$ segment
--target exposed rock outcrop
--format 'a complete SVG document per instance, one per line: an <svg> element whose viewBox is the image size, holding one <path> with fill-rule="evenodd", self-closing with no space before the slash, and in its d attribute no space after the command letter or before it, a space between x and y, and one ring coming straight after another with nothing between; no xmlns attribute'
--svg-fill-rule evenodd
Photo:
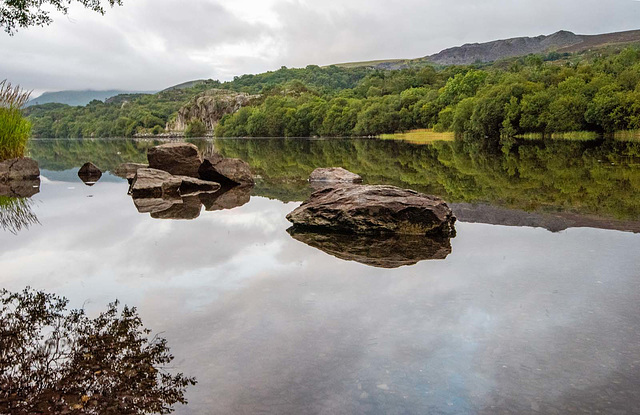
<svg viewBox="0 0 640 415"><path fill-rule="evenodd" d="M97 166L90 162L86 162L78 171L78 176L86 185L91 186L97 182L102 176L102 172Z"/></svg>
<svg viewBox="0 0 640 415"><path fill-rule="evenodd" d="M341 167L333 167L329 168L317 168L310 174L309 181L312 183L316 182L325 183L362 183L362 177Z"/></svg>
<svg viewBox="0 0 640 415"><path fill-rule="evenodd" d="M292 227L288 231L293 238L310 246L323 251L330 255L346 261L354 261L370 266L382 268L397 268L403 266L413 265L424 260L438 260L445 259L451 252L450 239L445 237L432 238L419 235L401 235L397 234L381 235L348 235L337 233L297 232Z"/></svg>
<svg viewBox="0 0 640 415"><path fill-rule="evenodd" d="M188 124L194 120L201 120L205 125L207 130L212 131L224 115L234 113L243 107L251 104L260 95L252 95L221 89L211 89L200 94L195 97L180 109L175 119L167 124L166 131L182 132L186 130Z"/></svg>
<svg viewBox="0 0 640 415"><path fill-rule="evenodd" d="M341 233L372 234L394 233L401 234L455 236L455 217L451 210L443 200L437 197L395 187L382 185L351 185L334 188L326 188L315 192L299 207L286 216L296 229L308 229L329 231Z"/></svg>
<svg viewBox="0 0 640 415"><path fill-rule="evenodd" d="M224 158L217 153L204 159L199 169L199 175L201 179L213 181L232 186L242 184L251 186L254 182L250 167L247 163L239 159Z"/></svg>
<svg viewBox="0 0 640 415"><path fill-rule="evenodd" d="M165 171L173 175L190 176L190 177L199 178L198 171L202 163L202 159L196 146L189 143L169 143L154 147L148 150L147 155L149 163L149 168Z"/></svg>
<svg viewBox="0 0 640 415"><path fill-rule="evenodd" d="M40 174L38 163L34 160L30 158L25 157L23 158L16 158L7 160L0 162L0 182L6 182L16 180L34 180L39 178Z"/></svg>

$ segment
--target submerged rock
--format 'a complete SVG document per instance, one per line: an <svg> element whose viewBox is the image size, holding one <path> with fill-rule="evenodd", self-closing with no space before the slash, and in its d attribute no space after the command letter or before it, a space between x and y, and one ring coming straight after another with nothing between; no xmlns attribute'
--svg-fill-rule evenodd
<svg viewBox="0 0 640 415"><path fill-rule="evenodd" d="M297 228L304 228L344 233L369 234L396 233L401 234L455 236L455 217L451 210L443 200L437 197L385 185L352 185L335 188L326 188L315 192L299 207L287 215L287 219Z"/></svg>
<svg viewBox="0 0 640 415"><path fill-rule="evenodd" d="M298 232L293 228L287 230L293 238L310 246L316 248L342 260L358 262L370 266L382 268L397 268L403 266L413 265L424 260L443 260L452 252L450 239L445 237L437 237L433 238L420 235L401 235L397 234L377 235L353 235L333 233Z"/></svg>
<svg viewBox="0 0 640 415"><path fill-rule="evenodd" d="M139 163L123 163L114 169L113 174L119 177L126 179L130 181L134 178L137 171L141 168L148 168L148 165L143 164Z"/></svg>
<svg viewBox="0 0 640 415"><path fill-rule="evenodd" d="M362 183L362 177L345 169L340 167L332 167L330 168L318 168L313 171L310 176L309 179L310 182L345 183Z"/></svg>
<svg viewBox="0 0 640 415"><path fill-rule="evenodd" d="M242 184L253 184L254 182L250 167L247 163L240 159L224 158L217 153L204 159L199 169L199 176L201 179L213 181L232 186Z"/></svg>
<svg viewBox="0 0 640 415"><path fill-rule="evenodd" d="M25 157L23 158L16 158L7 160L0 162L0 182L4 182L16 180L30 180L39 179L40 173L38 164L35 160Z"/></svg>
<svg viewBox="0 0 640 415"><path fill-rule="evenodd" d="M198 171L202 163L202 159L196 146L189 143L168 143L149 149L147 155L149 163L149 168L164 171L174 175L188 176L196 178L199 178Z"/></svg>
<svg viewBox="0 0 640 415"><path fill-rule="evenodd" d="M97 166L90 162L86 162L78 171L78 176L86 185L91 186L97 182L102 176L102 172Z"/></svg>

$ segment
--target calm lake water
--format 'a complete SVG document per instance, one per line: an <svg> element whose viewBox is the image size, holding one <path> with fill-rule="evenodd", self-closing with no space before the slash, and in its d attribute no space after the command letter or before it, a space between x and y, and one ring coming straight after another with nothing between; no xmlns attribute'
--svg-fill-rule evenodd
<svg viewBox="0 0 640 415"><path fill-rule="evenodd" d="M140 213L127 192L127 181L106 172L96 185L86 186L77 176L78 167L90 160L107 172L125 161L144 162L151 142L118 140L72 141L34 141L30 152L42 169L40 193L22 202L29 219L0 228L0 286L17 292L28 286L70 298L71 305L95 315L115 299L137 308L146 326L167 339L175 358L172 367L199 381L187 390L189 405L176 407L177 414L566 414L571 413L640 414L640 144L613 141L577 142L526 142L503 148L489 148L457 141L423 146L379 140L240 140L194 141L205 152L213 150L248 161L259 176L255 188L215 200L193 200L165 215ZM450 203L459 219L455 238L435 246L404 240L376 241L290 236L285 216L312 192L305 179L315 167L342 166L362 175L366 183L387 183L439 195Z"/></svg>

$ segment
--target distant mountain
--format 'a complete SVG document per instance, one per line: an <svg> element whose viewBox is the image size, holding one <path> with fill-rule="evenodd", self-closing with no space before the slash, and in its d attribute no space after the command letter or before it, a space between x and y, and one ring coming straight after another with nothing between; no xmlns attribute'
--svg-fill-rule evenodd
<svg viewBox="0 0 640 415"><path fill-rule="evenodd" d="M94 100L104 101L109 98L122 94L140 93L136 91L108 90L101 91L89 90L82 90L78 91L70 90L65 91L51 92L46 92L39 96L30 100L26 106L50 103L60 103L72 106L83 106Z"/></svg>
<svg viewBox="0 0 640 415"><path fill-rule="evenodd" d="M547 36L543 35L535 37L519 37L483 43L466 44L462 46L446 49L436 54L416 59L407 59L385 60L366 62L358 62L336 65L346 67L371 67L381 69L399 69L410 66L427 64L452 65L466 65L476 63L486 63L508 58L552 52L567 53L579 52L612 46L634 44L640 44L640 30L596 35L578 35L568 31L560 31Z"/></svg>

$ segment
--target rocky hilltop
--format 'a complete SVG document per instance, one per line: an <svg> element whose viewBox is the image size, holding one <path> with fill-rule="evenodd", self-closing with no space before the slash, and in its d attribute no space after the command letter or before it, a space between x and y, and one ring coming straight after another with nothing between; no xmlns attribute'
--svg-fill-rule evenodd
<svg viewBox="0 0 640 415"><path fill-rule="evenodd" d="M556 51L560 53L567 53L579 52L614 46L621 46L633 44L640 44L640 30L629 31L595 35L578 35L568 31L559 31L553 34L533 37L519 37L482 43L474 43L446 49L436 54L414 59L379 60L377 61L337 64L343 67L368 67L386 70L394 70L427 64L456 65L466 65L478 62L486 63L502 59Z"/></svg>
<svg viewBox="0 0 640 415"><path fill-rule="evenodd" d="M171 132L183 132L191 121L195 120L199 120L203 122L208 130L213 130L222 117L227 114L231 114L243 107L251 104L260 95L251 95L223 89L211 89L197 95L193 98L178 111L176 118L168 123L166 129Z"/></svg>
<svg viewBox="0 0 640 415"><path fill-rule="evenodd" d="M488 62L511 57L522 56L556 50L575 45L583 41L583 37L567 31L560 31L548 36L526 37L521 37L503 40L498 40L486 43L482 43L466 44L462 46L446 49L434 55L427 57L430 62L446 65L465 65L477 62Z"/></svg>

